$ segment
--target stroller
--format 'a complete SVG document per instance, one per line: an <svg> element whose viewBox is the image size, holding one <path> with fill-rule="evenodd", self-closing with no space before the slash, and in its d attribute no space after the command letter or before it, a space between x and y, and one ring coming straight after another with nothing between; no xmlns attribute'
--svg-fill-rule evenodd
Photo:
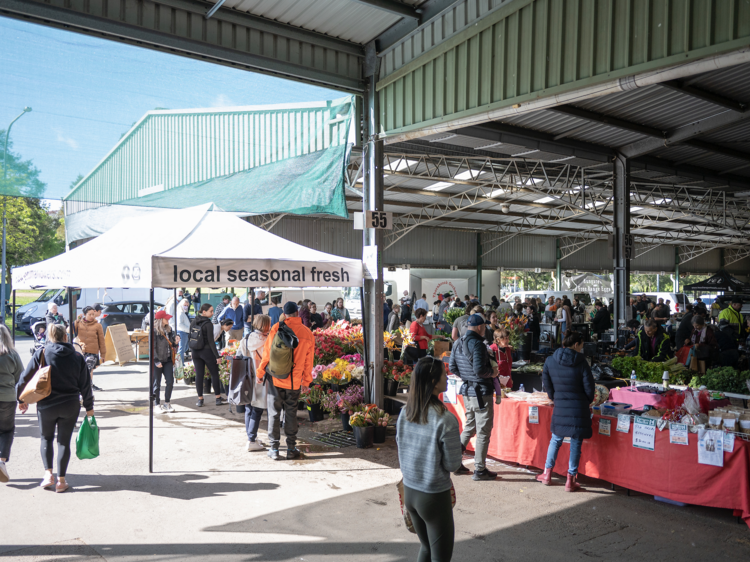
<svg viewBox="0 0 750 562"><path fill-rule="evenodd" d="M44 347L46 339L46 321L40 321L33 324L31 328L32 332L32 336L34 341L32 348L30 350L31 356L40 348Z"/></svg>

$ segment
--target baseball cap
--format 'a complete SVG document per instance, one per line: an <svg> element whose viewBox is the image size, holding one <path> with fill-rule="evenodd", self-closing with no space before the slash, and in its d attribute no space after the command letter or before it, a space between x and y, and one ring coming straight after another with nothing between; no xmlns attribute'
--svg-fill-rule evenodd
<svg viewBox="0 0 750 562"><path fill-rule="evenodd" d="M447 292L443 294L443 297L446 298L450 297L450 293Z"/></svg>
<svg viewBox="0 0 750 562"><path fill-rule="evenodd" d="M231 300L231 296L227 294L226 294L222 296L222 301L225 300Z"/></svg>
<svg viewBox="0 0 750 562"><path fill-rule="evenodd" d="M283 309L284 314L292 314L298 312L298 307L296 303L292 301L288 301L288 302L284 304Z"/></svg>
<svg viewBox="0 0 750 562"><path fill-rule="evenodd" d="M743 302L742 298L738 297L733 297L731 303L734 304L742 304Z"/></svg>
<svg viewBox="0 0 750 562"><path fill-rule="evenodd" d="M172 317L171 315L167 314L167 313L164 309L156 311L156 312L154 316L155 319L162 319L166 318L167 319L171 319Z"/></svg>
<svg viewBox="0 0 750 562"><path fill-rule="evenodd" d="M469 317L467 321L467 325L473 327L480 326L485 324L485 320L484 319L481 315L477 314L474 314Z"/></svg>

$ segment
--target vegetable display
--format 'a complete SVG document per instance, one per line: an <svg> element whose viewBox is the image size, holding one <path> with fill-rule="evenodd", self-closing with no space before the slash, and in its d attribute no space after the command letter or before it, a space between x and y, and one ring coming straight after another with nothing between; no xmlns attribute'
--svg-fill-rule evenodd
<svg viewBox="0 0 750 562"><path fill-rule="evenodd" d="M749 395L750 391L746 383L750 377L750 371L746 371L740 372L731 367L710 368L704 375L697 375L693 377L688 386L696 388L703 386L710 390Z"/></svg>
<svg viewBox="0 0 750 562"><path fill-rule="evenodd" d="M635 357L617 357L612 360L612 367L620 371L624 377L629 377L630 373L635 370L638 380L656 383L661 383L663 372L668 370L670 377L670 383L675 384L687 384L693 374L685 366L677 362L677 358L673 358L663 363L646 361L637 356Z"/></svg>

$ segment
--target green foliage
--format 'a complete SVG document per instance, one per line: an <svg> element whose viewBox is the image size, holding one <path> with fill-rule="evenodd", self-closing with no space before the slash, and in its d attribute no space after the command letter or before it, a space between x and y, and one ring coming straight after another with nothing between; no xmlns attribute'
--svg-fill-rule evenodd
<svg viewBox="0 0 750 562"><path fill-rule="evenodd" d="M702 386L706 386L708 390L712 390L726 392L741 394L750 394L750 390L747 385L748 379L750 379L750 371L746 371L740 372L731 367L720 367L707 370L706 375L697 375L690 381L689 386L696 388Z"/></svg>
<svg viewBox="0 0 750 562"><path fill-rule="evenodd" d="M452 325L458 317L462 316L467 313L467 310L462 308L455 307L453 308L449 308L445 310L444 315L444 319Z"/></svg>
<svg viewBox="0 0 750 562"><path fill-rule="evenodd" d="M637 379L643 381L662 384L662 376L664 371L669 371L670 379L670 384L685 384L691 373L682 365L671 360L663 363L646 361L638 357L615 357L612 362L612 367L620 371L623 377L628 378L633 370L635 370Z"/></svg>

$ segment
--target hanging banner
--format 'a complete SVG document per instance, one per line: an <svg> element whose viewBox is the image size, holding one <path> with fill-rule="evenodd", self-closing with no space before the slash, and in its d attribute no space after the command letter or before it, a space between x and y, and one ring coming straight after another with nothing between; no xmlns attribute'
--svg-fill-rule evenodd
<svg viewBox="0 0 750 562"><path fill-rule="evenodd" d="M427 301L431 303L438 299L438 295L448 293L452 296L458 296L462 299L468 292L468 279L433 278L422 278L422 292L427 295Z"/></svg>

